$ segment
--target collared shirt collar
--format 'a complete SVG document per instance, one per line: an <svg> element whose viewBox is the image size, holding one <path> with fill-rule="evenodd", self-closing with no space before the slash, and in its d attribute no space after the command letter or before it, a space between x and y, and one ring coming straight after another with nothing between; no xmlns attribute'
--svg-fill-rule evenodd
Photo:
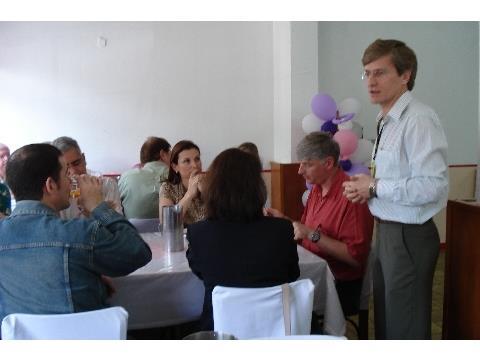
<svg viewBox="0 0 480 360"><path fill-rule="evenodd" d="M331 194L336 193L337 189L337 188L341 187L345 178L343 170L339 167L334 175L333 174L333 179L330 188L326 194L321 198L327 198ZM322 186L320 185L316 185L314 186L318 186L319 192L321 195L322 193Z"/></svg>
<svg viewBox="0 0 480 360"><path fill-rule="evenodd" d="M23 200L16 203L16 207L12 212L11 216L19 215L24 214L38 214L53 215L58 216L58 214L51 208L46 205L40 201L34 200Z"/></svg>
<svg viewBox="0 0 480 360"><path fill-rule="evenodd" d="M383 117L387 118L391 118L395 120L400 120L401 116L403 112L411 101L412 101L413 97L410 91L406 90L395 103L386 116L384 116L382 112L379 112L376 119L378 123L382 118Z"/></svg>
<svg viewBox="0 0 480 360"><path fill-rule="evenodd" d="M143 168L146 169L151 169L156 170L161 169L165 167L167 166L163 163L163 162L155 160L156 161L152 161L145 164Z"/></svg>

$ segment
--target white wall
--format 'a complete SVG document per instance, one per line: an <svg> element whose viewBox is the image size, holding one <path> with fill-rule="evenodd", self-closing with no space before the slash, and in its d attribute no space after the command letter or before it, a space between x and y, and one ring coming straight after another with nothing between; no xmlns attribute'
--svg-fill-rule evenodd
<svg viewBox="0 0 480 360"><path fill-rule="evenodd" d="M418 99L433 107L437 112L443 124L449 145L448 157L450 164L477 164L479 113L479 37L478 22L319 22L319 90L330 93L338 102L347 97L354 97L361 101L362 105L359 121L364 127L366 138L375 138L375 118L379 108L370 104L360 76L362 70L361 57L365 48L377 38L395 38L405 41L416 53L419 65L416 82L413 93Z"/></svg>
<svg viewBox="0 0 480 360"><path fill-rule="evenodd" d="M291 161L294 162L298 160L296 154L296 146L305 135L303 130L301 121L307 114L311 113L310 102L312 96L318 92L318 22L292 22L291 27L291 45L292 49L291 58L292 67L291 80L292 86L291 95L292 99L291 122Z"/></svg>
<svg viewBox="0 0 480 360"><path fill-rule="evenodd" d="M27 143L48 141L62 135L75 137L86 154L89 167L102 172L122 172L138 161L139 148L148 135L165 137L173 146L179 139L191 139L201 147L204 167L208 166L215 155L222 150L245 141L253 141L258 145L265 165L273 158L273 68L272 22L0 22L0 142L8 144L13 150ZM100 35L108 39L106 48L97 47L97 39Z"/></svg>
<svg viewBox="0 0 480 360"><path fill-rule="evenodd" d="M274 157L275 161L283 163L289 163L292 161L291 156L291 150L292 146L291 139L291 129L292 87L291 74L292 70L291 57L291 22L273 22L273 85L273 127L274 149Z"/></svg>

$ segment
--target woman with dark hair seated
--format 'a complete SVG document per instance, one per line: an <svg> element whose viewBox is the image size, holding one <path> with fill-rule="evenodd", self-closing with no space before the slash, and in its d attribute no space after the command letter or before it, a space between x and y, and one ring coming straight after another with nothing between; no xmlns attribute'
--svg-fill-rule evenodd
<svg viewBox="0 0 480 360"><path fill-rule="evenodd" d="M168 180L162 183L159 193L159 213L160 221L162 221L162 207L178 204L182 206L184 224L189 224L205 219L205 208L201 193L202 167L200 156L200 150L198 146L189 140L182 140L175 145L171 152L169 168Z"/></svg>
<svg viewBox="0 0 480 360"><path fill-rule="evenodd" d="M299 276L298 257L292 223L284 219L263 216L263 205L266 199L266 187L261 175L261 166L258 159L238 149L227 149L216 157L210 167L204 180L204 198L208 219L188 226L187 237L189 244L187 256L191 270L205 283L205 293L202 318L202 330L213 330L212 291L216 285L235 287L268 287L295 281Z"/></svg>

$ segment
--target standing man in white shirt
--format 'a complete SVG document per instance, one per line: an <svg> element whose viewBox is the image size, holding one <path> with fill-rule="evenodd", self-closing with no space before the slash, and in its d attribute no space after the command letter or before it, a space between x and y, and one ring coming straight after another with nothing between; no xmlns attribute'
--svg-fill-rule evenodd
<svg viewBox="0 0 480 360"><path fill-rule="evenodd" d="M364 67L363 78L367 86L371 102L380 106L381 110L377 118L377 137L372 156L371 175L356 175L344 184L344 194L352 202L368 202L370 210L377 220L376 242L373 249L375 258L373 283L376 339L431 339L432 282L439 249L439 238L437 229L432 219L446 204L448 193L447 142L441 123L434 110L414 99L410 92L413 88L417 70L416 54L402 41L377 39L365 50L362 61Z"/></svg>
<svg viewBox="0 0 480 360"><path fill-rule="evenodd" d="M85 174L94 175L98 175L87 169L85 155L81 150L76 140L69 137L64 136L56 139L52 142L52 145L58 148L62 153L68 169L68 175L71 177ZM101 177L103 200L109 204L114 210L123 215L122 207L120 197L118 186L115 180L107 177ZM76 198L70 198L70 207L60 212L61 219L71 219L90 215L78 206L78 202Z"/></svg>

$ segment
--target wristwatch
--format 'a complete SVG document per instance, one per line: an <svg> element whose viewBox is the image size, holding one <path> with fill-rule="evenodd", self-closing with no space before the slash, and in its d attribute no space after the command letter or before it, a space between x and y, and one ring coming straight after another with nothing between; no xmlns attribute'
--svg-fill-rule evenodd
<svg viewBox="0 0 480 360"><path fill-rule="evenodd" d="M309 241L310 239L313 243L317 243L320 240L321 236L320 232L317 230L316 230L309 235Z"/></svg>
<svg viewBox="0 0 480 360"><path fill-rule="evenodd" d="M377 197L377 179L373 179L373 180L370 184L368 189L369 191L369 199L376 197Z"/></svg>

